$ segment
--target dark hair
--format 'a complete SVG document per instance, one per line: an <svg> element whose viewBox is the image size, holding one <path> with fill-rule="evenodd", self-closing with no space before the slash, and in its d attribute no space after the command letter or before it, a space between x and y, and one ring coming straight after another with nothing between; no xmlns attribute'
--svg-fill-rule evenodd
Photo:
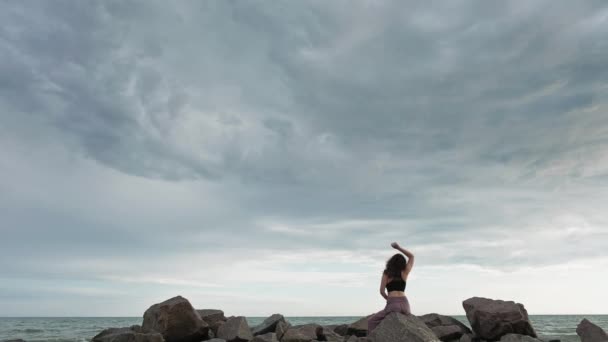
<svg viewBox="0 0 608 342"><path fill-rule="evenodd" d="M405 269L406 265L406 258L401 254L396 254L386 261L386 267L383 273L390 277L395 278L401 278L401 272Z"/></svg>

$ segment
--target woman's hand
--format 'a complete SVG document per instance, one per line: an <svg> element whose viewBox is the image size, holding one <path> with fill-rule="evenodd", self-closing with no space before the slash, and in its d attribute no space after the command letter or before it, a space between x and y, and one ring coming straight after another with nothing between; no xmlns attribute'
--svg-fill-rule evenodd
<svg viewBox="0 0 608 342"><path fill-rule="evenodd" d="M395 248L396 249L400 249L400 247L398 243L397 242L393 242L392 244L391 242L391 247Z"/></svg>

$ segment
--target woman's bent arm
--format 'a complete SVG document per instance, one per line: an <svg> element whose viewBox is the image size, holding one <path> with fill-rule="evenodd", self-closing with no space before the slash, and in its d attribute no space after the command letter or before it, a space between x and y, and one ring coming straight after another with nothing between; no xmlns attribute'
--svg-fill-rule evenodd
<svg viewBox="0 0 608 342"><path fill-rule="evenodd" d="M414 255L409 251L399 246L398 250L402 252L408 259L414 258Z"/></svg>
<svg viewBox="0 0 608 342"><path fill-rule="evenodd" d="M385 291L386 284L388 280L388 279L387 275L383 273L380 285L380 293L383 298L388 299L388 296Z"/></svg>
<svg viewBox="0 0 608 342"><path fill-rule="evenodd" d="M407 262L405 271L407 275L408 274L409 274L414 264L414 258L415 260L413 253L412 253L404 248L401 247L398 243L394 242L390 245L396 249L403 253L407 258Z"/></svg>

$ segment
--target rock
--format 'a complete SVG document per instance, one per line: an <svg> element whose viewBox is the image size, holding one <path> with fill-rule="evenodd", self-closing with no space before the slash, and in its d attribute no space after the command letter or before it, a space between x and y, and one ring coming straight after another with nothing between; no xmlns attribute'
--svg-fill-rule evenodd
<svg viewBox="0 0 608 342"><path fill-rule="evenodd" d="M348 342L366 342L370 340L366 337L358 337L354 335L352 335L345 341Z"/></svg>
<svg viewBox="0 0 608 342"><path fill-rule="evenodd" d="M432 331L425 323L413 315L406 315L394 312L387 315L373 331L371 332L369 337L372 342L439 342L439 340Z"/></svg>
<svg viewBox="0 0 608 342"><path fill-rule="evenodd" d="M346 335L354 335L358 337L362 337L367 336L368 324L368 319L373 315L369 315L365 317L363 317L348 326Z"/></svg>
<svg viewBox="0 0 608 342"><path fill-rule="evenodd" d="M8 340L3 340L3 342L26 342L25 340L21 339L12 339Z"/></svg>
<svg viewBox="0 0 608 342"><path fill-rule="evenodd" d="M112 328L106 329L92 338L91 342L163 342L165 341L163 337L160 333L154 332L146 333L142 332L139 326L134 326L129 328Z"/></svg>
<svg viewBox="0 0 608 342"><path fill-rule="evenodd" d="M199 315L203 321L204 321L210 325L218 321L225 321L228 319L224 316L224 312L222 310L214 309L198 309L200 310L196 310Z"/></svg>
<svg viewBox="0 0 608 342"><path fill-rule="evenodd" d="M334 327L333 330L334 332L342 336L343 336L347 335L348 331L348 326L350 326L346 324L342 324Z"/></svg>
<svg viewBox="0 0 608 342"><path fill-rule="evenodd" d="M317 340L319 341L338 342L342 342L344 341L344 337L340 335L335 332L330 328L328 330L328 327L323 327L323 328L317 335Z"/></svg>
<svg viewBox="0 0 608 342"><path fill-rule="evenodd" d="M527 312L522 304L511 301L494 300L486 298L477 297L473 297L463 301L463 306L472 329L476 338L491 341L499 340L502 336L511 333L526 335L533 337L537 336L529 320Z"/></svg>
<svg viewBox="0 0 608 342"><path fill-rule="evenodd" d="M457 340L461 336L465 334L471 334L472 332L468 327L458 320L452 317L438 314L436 313L430 313L432 314L427 314L419 317L428 327L432 329L439 326L458 326L462 334L456 338Z"/></svg>
<svg viewBox="0 0 608 342"><path fill-rule="evenodd" d="M217 332L220 325L227 320L222 310L212 309L203 309L201 310L196 310L200 317L205 322L209 325L210 333L209 337L217 336Z"/></svg>
<svg viewBox="0 0 608 342"><path fill-rule="evenodd" d="M604 342L608 341L608 336L604 330L598 326L594 324L585 318L577 325L576 332L580 338L582 342Z"/></svg>
<svg viewBox="0 0 608 342"><path fill-rule="evenodd" d="M204 322L188 300L180 296L177 296L161 303L152 305L144 314L142 329L145 332L157 332L161 333L167 342L183 342L200 341L208 338L208 333L209 329L208 324Z"/></svg>
<svg viewBox="0 0 608 342"><path fill-rule="evenodd" d="M327 341L334 342L343 342L345 338L345 337L339 334L334 331L329 331L325 334Z"/></svg>
<svg viewBox="0 0 608 342"><path fill-rule="evenodd" d="M472 334L463 334L458 341L459 342L472 342Z"/></svg>
<svg viewBox="0 0 608 342"><path fill-rule="evenodd" d="M542 342L542 341L536 338L531 337L527 335L513 334L507 334L503 336L502 336L500 340L500 342Z"/></svg>
<svg viewBox="0 0 608 342"><path fill-rule="evenodd" d="M419 317L437 336L442 341L459 340L464 334L471 334L471 330L464 324L453 317L441 315L435 313L431 313Z"/></svg>
<svg viewBox="0 0 608 342"><path fill-rule="evenodd" d="M286 321L280 321L277 325L275 329L275 333L277 334L277 338L280 340L282 340L283 336L288 329L290 328L290 324Z"/></svg>
<svg viewBox="0 0 608 342"><path fill-rule="evenodd" d="M344 336L341 336L337 334L332 330L332 326L326 327L328 326L318 326L316 329L315 334L316 332L317 337L314 341L318 341L339 342L344 342Z"/></svg>
<svg viewBox="0 0 608 342"><path fill-rule="evenodd" d="M226 342L226 340L218 338L213 338L209 340L204 341L207 342Z"/></svg>
<svg viewBox="0 0 608 342"><path fill-rule="evenodd" d="M346 333L348 330L348 324L331 324L327 325L323 325L323 331L327 332L330 331L335 334L342 336L346 335Z"/></svg>
<svg viewBox="0 0 608 342"><path fill-rule="evenodd" d="M245 342L253 339L253 335L245 317L243 316L229 317L226 322L219 327L217 337L223 339L224 339L228 342Z"/></svg>
<svg viewBox="0 0 608 342"><path fill-rule="evenodd" d="M267 332L269 333L262 334L255 336L251 342L279 342L279 340L277 338L276 333L272 332Z"/></svg>
<svg viewBox="0 0 608 342"><path fill-rule="evenodd" d="M264 320L261 324L253 328L253 334L254 336L268 333L269 332L275 332L277 324L280 322L285 322L285 319L283 315L279 314L274 314Z"/></svg>
<svg viewBox="0 0 608 342"><path fill-rule="evenodd" d="M287 329L287 330L281 338L281 342L309 342L315 340L317 340L319 328L321 328L322 333L322 327L317 324L304 324L306 325L293 326Z"/></svg>
<svg viewBox="0 0 608 342"><path fill-rule="evenodd" d="M459 340L463 334L460 327L456 325L448 325L444 326L441 325L430 328L437 337L442 341L446 342L454 340Z"/></svg>

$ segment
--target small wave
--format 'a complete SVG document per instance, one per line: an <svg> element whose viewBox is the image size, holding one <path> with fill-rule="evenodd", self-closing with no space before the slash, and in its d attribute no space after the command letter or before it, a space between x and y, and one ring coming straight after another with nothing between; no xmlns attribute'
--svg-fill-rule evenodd
<svg viewBox="0 0 608 342"><path fill-rule="evenodd" d="M15 333L29 333L27 334L36 333L42 333L46 331L42 329L27 328L25 329L14 329L10 330L10 332Z"/></svg>

